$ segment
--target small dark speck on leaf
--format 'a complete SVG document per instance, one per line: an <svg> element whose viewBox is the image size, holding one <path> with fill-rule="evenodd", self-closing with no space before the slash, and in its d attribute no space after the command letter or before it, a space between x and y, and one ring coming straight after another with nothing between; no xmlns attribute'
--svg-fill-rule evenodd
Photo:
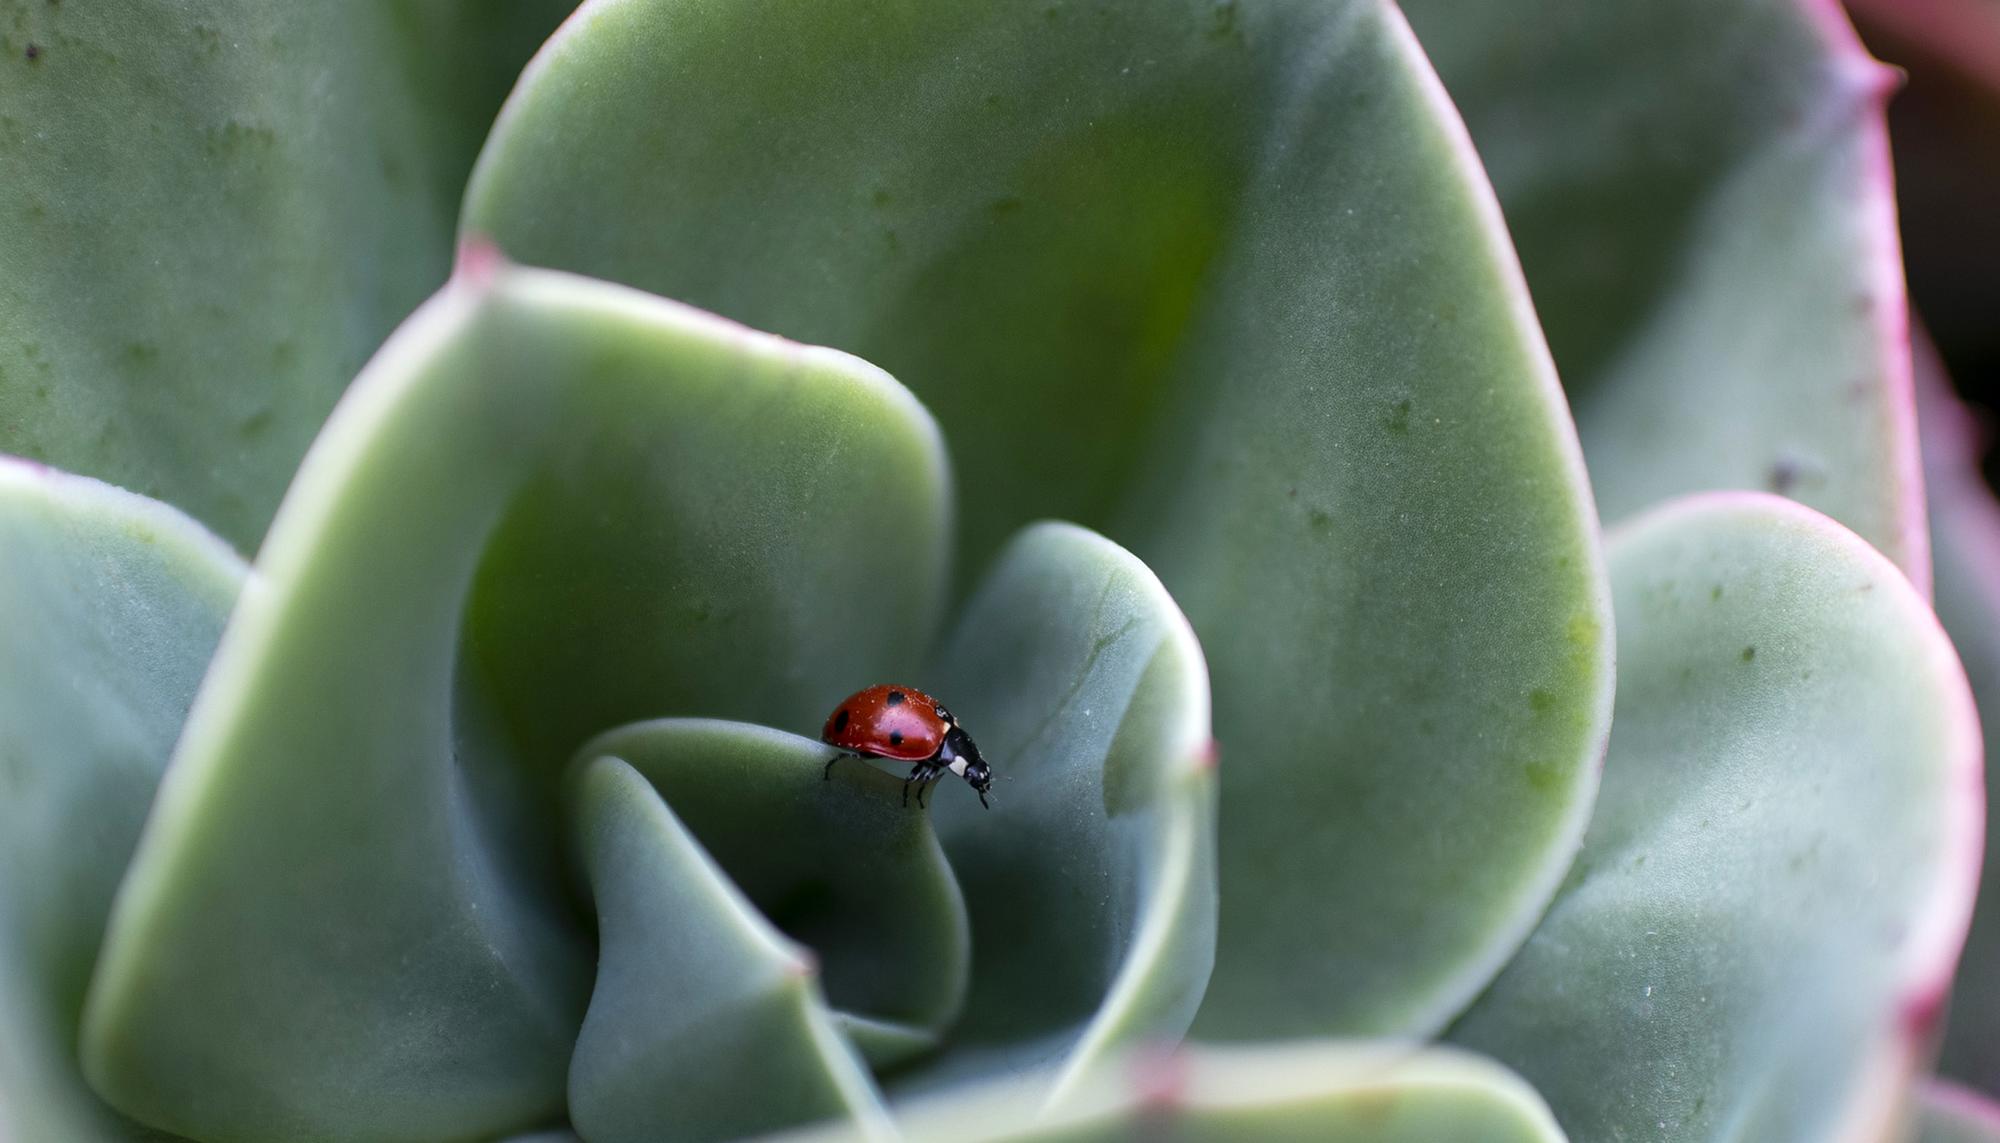
<svg viewBox="0 0 2000 1143"><path fill-rule="evenodd" d="M263 435L273 424L274 416L271 410L263 409L252 413L243 419L239 426L240 435L246 438L254 438Z"/></svg>
<svg viewBox="0 0 2000 1143"><path fill-rule="evenodd" d="M1781 494L1786 494L1796 487L1801 474L1797 463L1788 459L1781 459L1770 467L1767 479L1768 486L1771 491Z"/></svg>
<svg viewBox="0 0 2000 1143"><path fill-rule="evenodd" d="M1212 22L1210 28L1210 35L1218 37L1226 37L1236 32L1238 12L1236 0L1216 0L1212 8Z"/></svg>
<svg viewBox="0 0 2000 1143"><path fill-rule="evenodd" d="M1710 595L1711 601L1720 601L1724 594L1724 589L1722 585L1717 585L1712 588Z"/></svg>
<svg viewBox="0 0 2000 1143"><path fill-rule="evenodd" d="M1753 661L1756 655L1756 647L1752 645L1744 647L1740 655L1741 660L1746 663Z"/></svg>
<svg viewBox="0 0 2000 1143"><path fill-rule="evenodd" d="M37 61L41 55L41 48L36 44L32 42L26 45L24 54L26 59L31 62Z"/></svg>
<svg viewBox="0 0 2000 1143"><path fill-rule="evenodd" d="M1397 402L1384 422L1385 426L1392 435L1405 436L1409 431L1412 403L1408 398Z"/></svg>
<svg viewBox="0 0 2000 1143"><path fill-rule="evenodd" d="M995 200L989 207L989 215L996 220L1006 218L1020 211L1023 204L1021 199L1016 196L1008 195Z"/></svg>

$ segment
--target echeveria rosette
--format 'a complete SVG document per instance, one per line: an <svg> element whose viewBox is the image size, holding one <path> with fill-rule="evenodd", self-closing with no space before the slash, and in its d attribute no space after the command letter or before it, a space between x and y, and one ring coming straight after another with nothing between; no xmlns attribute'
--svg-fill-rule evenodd
<svg viewBox="0 0 2000 1143"><path fill-rule="evenodd" d="M175 557L115 631L84 622L130 575L27 576L0 605L44 624L45 643L112 647L161 622L175 651L160 694L137 686L105 847L69 855L70 817L27 832L38 860L78 862L78 895L8 897L31 941L0 944L0 984L55 982L61 1002L0 1030L0 1095L71 1138L136 1133L66 1068L76 1044L97 1091L156 1125L209 1137L528 1138L728 1135L818 1120L834 1135L1093 1139L1166 1124L1197 1138L1257 1132L1544 1140L1666 1123L1802 1139L1868 1126L1910 1068L1968 892L1964 686L1909 587L1837 524L1782 505L1678 506L1618 541L1621 647L1643 685L1622 696L1603 815L1552 906L1586 820L1609 712L1610 592L1572 434L1482 175L1401 16L1379 3L702 4L612 0L585 5L525 76L483 157L465 214L518 257L625 282L892 367L940 419L876 368L604 282L507 266L482 247L367 368L300 470L215 659L101 948L105 903L240 568L186 520L129 495L37 471L31 489L91 488L116 511L51 494L24 534L63 567L148 567L140 518L176 536ZM947 787L930 816L901 811L896 778L855 766L822 783L809 730L847 690L893 677L946 693L1006 775L993 814ZM1773 266L1820 319L1861 280L1869 311L1827 341L1874 363L1900 300L1880 291L1883 185L1846 210L1839 122L1818 206ZM1827 452L1888 496L1824 502L1912 566L1890 367ZM161 448L230 460L185 486L238 498L214 519L234 535L278 492L269 455L235 472L235 421L201 415L159 421ZM225 161L176 176L323 223L352 199L307 167ZM96 705L26 691L28 775L97 775ZM362 36L248 36L212 60L160 36L174 91L212 97L215 74L370 43ZM1203 1003L1200 1037L1429 1033L1447 1024L1547 1089L1452 1050L1308 1042L1163 1051ZM260 401L182 360L99 389L55 378L65 402L129 426L119 391ZM288 282L287 245L159 226L143 194L134 244L160 255L211 246ZM30 246L117 215L114 178L21 224ZM1640 959L1624 937L1664 901L1757 935L1736 945L1695 923ZM1625 979L1631 966L1710 975L1740 1001L1721 1016ZM1811 68L1819 43L1760 6L1735 42ZM1742 789L1783 791L1813 747L1846 786L1738 807ZM168 135L231 115L230 97L167 104ZM1712 885L1766 885L1796 933ZM1849 825L1868 794L1869 853L1807 835ZM90 361L118 348L116 322L68 326ZM1721 232L1762 219L1751 193L1710 204ZM1822 650L1850 666L1815 682L1789 669ZM1802 844L1806 864L1772 868L1762 835ZM1666 869L1615 860L1641 850L1691 855ZM1861 932L1825 912L1852 899L1872 918ZM315 311L365 344L370 319ZM1635 1099L1605 1112L1605 1067ZM185 300L153 274L130 296ZM1212 662L1222 786L1207 726ZM1675 1034L1621 1039L1633 1018Z"/></svg>
<svg viewBox="0 0 2000 1143"><path fill-rule="evenodd" d="M1191 633L1152 574L1116 546L1073 525L1037 525L1009 545L938 653L937 673L1019 780L1007 826L1040 846L1018 853L970 801L942 821L966 905L920 815L902 809L894 777L853 766L819 781L823 749L782 732L715 720L638 722L585 743L566 770L530 733L493 716L511 659L482 652L482 641L542 637L484 598L487 577L529 570L546 598L584 616L628 575L673 580L683 605L584 633L604 667L595 687L549 688L541 709L509 711L535 729L626 699L664 708L783 702L747 684L828 672L854 655L895 653L837 625L708 624L708 618L800 599L717 563L707 578L673 577L672 553L706 545L602 544L567 578L530 559L546 533L575 546L574 518L591 499L616 499L690 542L709 524L782 520L781 533L731 538L791 550L809 528L845 529L898 494L908 534L850 556L849 570L908 605L941 584L942 459L923 411L887 377L841 354L800 348L625 289L501 264L475 249L459 281L410 321L351 390L297 479L212 666L110 923L83 1026L83 1069L99 1093L151 1124L202 1138L478 1138L568 1112L590 1139L725 1136L839 1112L866 1135L892 1130L861 1059L895 1061L947 1027L962 1039L910 1081L939 1094L955 1072L1029 1074L1009 1095L1019 1134L1050 1095L1100 1127L1166 1113L1148 1086L1104 1105L1117 1059L1191 1020L1213 952L1213 776L1204 669ZM1185 1121L1337 1126L1356 1109L1508 1139L1556 1139L1540 1101L1494 1067L1423 1055L1327 1072L1316 1049L1271 1049L1261 1089L1169 1101ZM219 544L162 508L103 490L137 524L114 518L109 548L152 546L160 517L176 547L223 560L194 628L171 648L202 662L236 576ZM586 1017L581 925L562 905L552 834L578 850L602 941ZM69 1074L72 1102L30 1095L65 1135L119 1138L136 1131L94 1103ZM115 590L55 569L6 597L24 614L119 616L97 607L48 609L52 596ZM70 974L88 965L111 878L133 846L131 814L68 949ZM76 724L108 708L52 705L40 754L89 749ZM734 425L792 445L718 463ZM68 1007L26 1031L29 1044L71 1041L80 987ZM990 948L961 1020L968 919ZM645 659L661 636L711 669L677 674ZM713 669L733 650L772 672L734 681ZM168 744L158 724L131 752L156 767ZM175 695L142 693L176 724L192 675ZM59 537L87 517L74 508L39 526ZM98 485L32 470L35 489ZM653 668L657 691L618 690L639 668ZM123 796L142 798L154 770L142 765ZM129 622L99 640L130 653ZM894 868L852 854L871 839ZM922 606L893 612L922 636ZM807 955L773 921L814 940ZM146 619L175 615L146 595Z"/></svg>
<svg viewBox="0 0 2000 1143"><path fill-rule="evenodd" d="M650 724L591 744L564 815L548 812L565 765L590 732L639 715L702 714L811 726L854 678L916 674L943 585L948 488L935 429L901 386L851 357L792 345L617 286L505 267L475 248L459 280L393 338L332 418L288 495L191 720L110 927L85 1021L84 1064L99 1092L144 1120L196 1138L471 1138L574 1112L600 1138L648 1137L714 1078L666 1066L698 1060L742 1078L788 1054L821 1082L776 1085L801 1101L733 1099L682 1129L723 1136L815 1117L843 1104L864 1123L884 1116L855 1051L887 1064L934 1045L962 1001L971 936L1016 882L982 878L974 823L944 829L962 872L955 883L926 827L898 826L897 782L848 772L820 781L823 747L733 724ZM1003 556L946 653L954 703L1022 783L1007 822L1042 846L1010 864L1067 907L1059 941L988 942L983 979L1010 983L1037 972L1040 998L1001 1014L992 1041L1034 1038L1032 1062L1069 1061L1186 1027L1207 971L1214 911L1205 670L1185 624L1143 566L1100 538L1051 525L1029 531ZM594 986L586 927L564 902L556 843L576 845L602 920ZM818 949L825 998L800 954L725 955L727 932L783 950L743 893ZM852 853L871 837L899 860L892 878ZM712 859L739 879L695 888ZM728 1052L707 1022L721 1020L741 1036Z"/></svg>
<svg viewBox="0 0 2000 1143"><path fill-rule="evenodd" d="M1584 826L1608 716L1610 619L1591 506L1571 430L1493 204L1457 120L1394 6L1364 2L956 4L615 1L587 3L542 50L503 111L469 187L464 222L524 260L636 285L784 335L847 349L891 369L935 411L965 477L960 553L973 569L1024 519L1053 514L1098 527L1148 561L1195 624L1215 677L1217 737L1223 742L1219 953L1199 1024L1205 1037L1434 1033L1478 991L1544 908Z"/></svg>

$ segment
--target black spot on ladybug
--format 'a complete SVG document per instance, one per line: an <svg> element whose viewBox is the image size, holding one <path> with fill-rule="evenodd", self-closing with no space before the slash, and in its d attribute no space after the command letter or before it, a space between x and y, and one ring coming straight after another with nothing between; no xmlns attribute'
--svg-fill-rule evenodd
<svg viewBox="0 0 2000 1143"><path fill-rule="evenodd" d="M844 708L838 711L835 718L834 725L836 733L844 731L850 720L850 716L849 711Z"/></svg>
<svg viewBox="0 0 2000 1143"><path fill-rule="evenodd" d="M888 738L892 746L901 746L904 737L902 733L898 731L892 731Z"/></svg>
<svg viewBox="0 0 2000 1143"><path fill-rule="evenodd" d="M905 701L906 697L901 691L895 690L890 690L887 694L885 700L886 705L893 706L902 705Z"/></svg>
<svg viewBox="0 0 2000 1143"><path fill-rule="evenodd" d="M938 719L950 724L953 720L949 712L941 705L937 705L933 708Z"/></svg>
<svg viewBox="0 0 2000 1143"><path fill-rule="evenodd" d="M30 43L26 45L24 54L26 59L31 62L37 61L41 54L41 50L38 44Z"/></svg>

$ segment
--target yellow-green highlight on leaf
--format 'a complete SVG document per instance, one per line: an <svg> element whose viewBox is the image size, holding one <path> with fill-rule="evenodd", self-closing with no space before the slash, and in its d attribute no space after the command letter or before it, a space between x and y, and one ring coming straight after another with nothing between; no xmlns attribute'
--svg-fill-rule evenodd
<svg viewBox="0 0 2000 1143"><path fill-rule="evenodd" d="M1376 1043L1307 1040L1290 1043L1123 1051L1107 1056L1073 1088L1073 1097L1052 1113L1036 1116L1030 1094L1043 1080L1031 1074L951 1090L898 1105L898 1125L911 1143L1104 1143L1137 1139L1168 1139L1190 1143L1306 1140L1325 1143L1564 1143L1563 1134L1535 1090L1500 1066L1465 1051ZM830 1127L779 1136L793 1143L839 1138L841 1130Z"/></svg>
<svg viewBox="0 0 2000 1143"><path fill-rule="evenodd" d="M1434 1031L1472 998L1545 908L1582 832L1610 710L1610 612L1581 458L1497 211L1460 125L1399 13L1383 0L1091 0L1000 2L591 0L538 55L504 110L468 188L465 223L523 259L637 285L778 333L860 353L904 378L936 414L965 476L959 572L965 583L1022 522L1060 516L1097 529L1150 564L1193 623L1213 673L1220 761L1220 941L1202 1034L1233 1037Z"/></svg>
<svg viewBox="0 0 2000 1143"><path fill-rule="evenodd" d="M87 1087L77 1063L78 1024L104 924L160 777L244 575L243 563L219 540L167 506L100 483L11 458L0 458L0 676L0 914L0 1137L80 1143L144 1138L152 1134L112 1112Z"/></svg>
<svg viewBox="0 0 2000 1143"><path fill-rule="evenodd" d="M173 1132L209 1139L470 1140L532 1129L560 1116L570 1052L589 989L588 944L560 875L553 790L568 757L591 735L632 719L693 714L812 726L855 678L901 674L927 646L943 590L949 495L938 433L916 400L882 372L842 354L798 346L626 288L508 266L475 249L458 278L402 328L357 381L298 473L212 667L116 908L85 1016L84 1059L95 1086L124 1111ZM855 600L894 600L894 623Z"/></svg>
<svg viewBox="0 0 2000 1143"><path fill-rule="evenodd" d="M1962 668L1928 606L1899 569L1848 529L1794 502L1762 493L1710 493L1671 503L1614 531L1609 552L1619 626L1617 711L1597 811L1569 879L1531 939L1451 1033L1453 1039L1496 1057L1536 1085L1573 1137L1814 1143L1888 1138L1909 1082L1929 1051L1970 910L1981 845L1979 729Z"/></svg>

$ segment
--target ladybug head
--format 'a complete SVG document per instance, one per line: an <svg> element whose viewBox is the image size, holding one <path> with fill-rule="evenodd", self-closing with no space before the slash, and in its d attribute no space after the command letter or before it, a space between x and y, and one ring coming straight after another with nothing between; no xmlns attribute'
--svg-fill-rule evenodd
<svg viewBox="0 0 2000 1143"><path fill-rule="evenodd" d="M953 722L940 753L950 758L949 768L960 775L977 793L983 806L990 808L987 798L992 782L992 773L970 736L960 727Z"/></svg>
<svg viewBox="0 0 2000 1143"><path fill-rule="evenodd" d="M963 777L979 796L982 806L990 808L987 798L992 779L990 768L983 760L976 758L968 763Z"/></svg>

